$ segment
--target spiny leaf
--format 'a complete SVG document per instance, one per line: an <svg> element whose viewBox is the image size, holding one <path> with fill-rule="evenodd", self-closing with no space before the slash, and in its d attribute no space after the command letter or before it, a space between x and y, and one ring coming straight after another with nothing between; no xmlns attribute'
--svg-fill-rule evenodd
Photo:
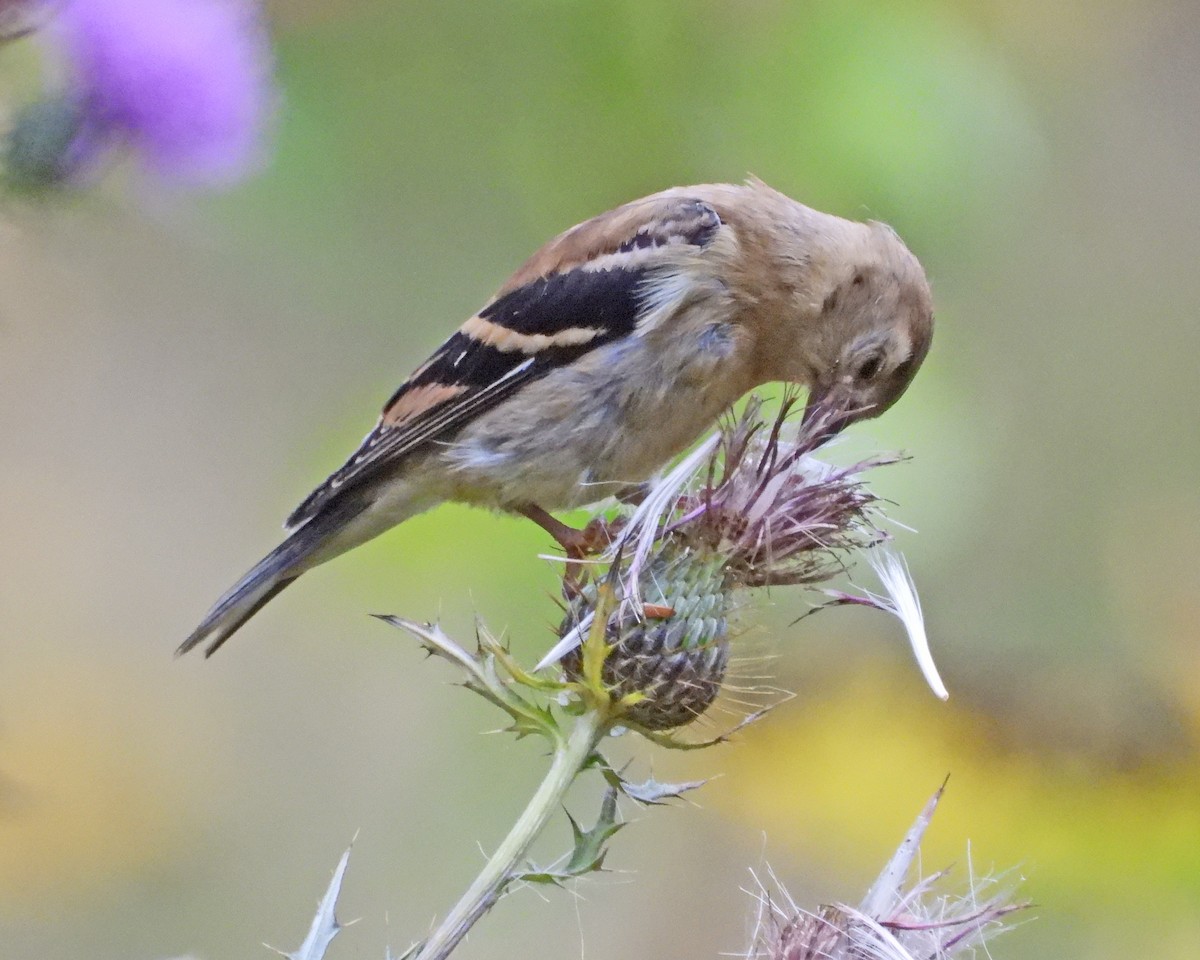
<svg viewBox="0 0 1200 960"><path fill-rule="evenodd" d="M568 689L568 685L560 681L538 677L522 668L508 649L492 642L485 646L481 639L481 648L493 655L508 675L512 677L514 681L522 686L545 693L556 694L564 690Z"/></svg>
<svg viewBox="0 0 1200 960"><path fill-rule="evenodd" d="M708 779L676 783L660 782L651 777L641 782L634 782L627 779L622 772L614 769L601 754L596 753L589 759L588 766L600 770L606 782L613 788L620 791L630 798L645 805L659 805L668 800L679 798L682 794L701 787L707 783Z"/></svg>
<svg viewBox="0 0 1200 960"><path fill-rule="evenodd" d="M610 838L625 825L618 817L617 800L617 790L611 787L605 792L600 813L594 826L585 832L568 813L574 840L574 846L563 872L571 876L577 876L602 869L605 852L605 845Z"/></svg>
<svg viewBox="0 0 1200 960"><path fill-rule="evenodd" d="M669 800L680 798L686 792L700 788L707 783L707 779L677 783L667 783L650 778L640 783L635 783L623 780L620 789L630 798L646 805L659 805Z"/></svg>
<svg viewBox="0 0 1200 960"><path fill-rule="evenodd" d="M513 723L504 729L514 734L519 739L532 735L540 735L547 736L553 739L557 736L558 721L550 711L530 704L530 711L528 715L514 716Z"/></svg>
<svg viewBox="0 0 1200 960"><path fill-rule="evenodd" d="M513 687L514 683L541 693L544 681L524 682L528 675L521 671L519 676L509 667L516 665L502 645L484 633L478 637L479 653L471 654L445 634L438 625L431 623L424 624L391 615L377 615L377 619L413 634L428 652L441 657L461 669L466 675L462 685L507 713L514 721L510 728L519 738L535 733L545 736L554 743L560 742L563 736L558 721L550 710L520 695Z"/></svg>
<svg viewBox="0 0 1200 960"><path fill-rule="evenodd" d="M786 700L781 700L749 714L728 730L714 737L700 741L683 741L671 735L648 729L631 723L630 727L652 742L665 748L686 751L704 749L729 741L735 733L758 721ZM789 694L785 699L791 699L795 694Z"/></svg>
<svg viewBox="0 0 1200 960"><path fill-rule="evenodd" d="M607 853L606 842L626 824L618 820L617 789L610 788L605 794L596 824L588 830L582 829L574 818L567 814L574 838L572 851L561 866L537 867L513 875L512 879L532 884L562 886L566 881L602 870L605 857Z"/></svg>
<svg viewBox="0 0 1200 960"><path fill-rule="evenodd" d="M307 936L296 952L288 953L270 948L280 955L291 960L322 960L331 941L343 927L336 918L335 911L338 898L350 855L350 849L347 849L340 859L329 885L320 903Z"/></svg>

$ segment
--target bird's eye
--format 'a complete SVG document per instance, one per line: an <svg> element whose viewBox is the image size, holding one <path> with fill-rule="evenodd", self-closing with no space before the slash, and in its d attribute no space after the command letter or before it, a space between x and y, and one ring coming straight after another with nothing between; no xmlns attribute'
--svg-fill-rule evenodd
<svg viewBox="0 0 1200 960"><path fill-rule="evenodd" d="M882 357L876 354L864 361L859 367L856 374L858 380L865 381L874 378L879 371L882 364Z"/></svg>

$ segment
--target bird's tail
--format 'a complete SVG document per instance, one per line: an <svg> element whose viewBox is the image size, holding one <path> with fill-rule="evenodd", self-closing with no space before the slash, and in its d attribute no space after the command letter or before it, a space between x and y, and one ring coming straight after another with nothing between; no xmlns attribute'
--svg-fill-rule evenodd
<svg viewBox="0 0 1200 960"><path fill-rule="evenodd" d="M303 572L341 552L331 548L338 534L361 509L361 504L347 505L350 509L330 509L314 517L296 530L275 549L258 563L218 600L201 623L177 649L176 656L184 654L201 644L208 643L204 654L209 657L248 620Z"/></svg>

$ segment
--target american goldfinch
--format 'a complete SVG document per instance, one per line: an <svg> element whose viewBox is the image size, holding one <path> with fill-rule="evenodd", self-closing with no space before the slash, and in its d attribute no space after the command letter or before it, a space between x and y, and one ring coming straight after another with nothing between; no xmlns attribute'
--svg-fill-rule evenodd
<svg viewBox="0 0 1200 960"><path fill-rule="evenodd" d="M821 410L830 434L859 418L879 415L905 391L928 351L932 334L932 298L921 266L891 228L878 222L856 223L813 210L753 179L743 185L715 184L674 188L620 206L563 232L539 250L394 392L362 445L287 518L288 537L223 596L179 649L180 654L206 642L209 656L257 611L300 575L445 500L462 502L529 515L569 547L570 530L546 512L591 503L644 481L691 443L745 392L768 381L788 381L809 387L806 417Z"/></svg>

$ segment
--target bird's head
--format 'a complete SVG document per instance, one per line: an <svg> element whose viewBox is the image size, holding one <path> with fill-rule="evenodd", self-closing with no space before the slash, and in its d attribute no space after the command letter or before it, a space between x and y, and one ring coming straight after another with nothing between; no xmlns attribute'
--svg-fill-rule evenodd
<svg viewBox="0 0 1200 960"><path fill-rule="evenodd" d="M933 328L932 298L922 266L890 227L874 222L863 225L848 248L848 256L831 259L820 305L817 336L809 374L809 397L804 417L805 424L820 422L826 440L859 419L876 417L893 405L909 386L929 350Z"/></svg>

